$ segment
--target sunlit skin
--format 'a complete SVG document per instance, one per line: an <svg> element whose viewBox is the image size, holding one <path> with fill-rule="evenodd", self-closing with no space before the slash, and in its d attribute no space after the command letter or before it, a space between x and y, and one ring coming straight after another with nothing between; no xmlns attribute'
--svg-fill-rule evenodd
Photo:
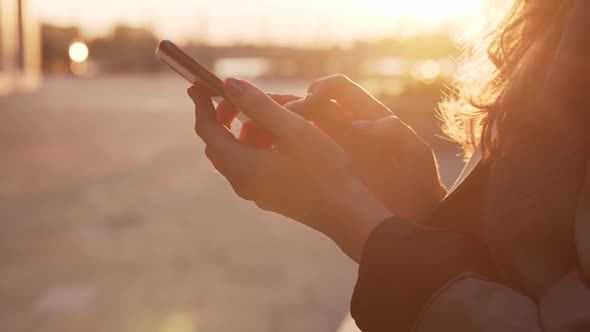
<svg viewBox="0 0 590 332"><path fill-rule="evenodd" d="M413 222L418 222L441 202L446 192L439 179L436 164L430 147L388 109L359 86L344 76L337 75L316 81L309 88L310 95L304 99L288 96L268 96L248 82L228 78L224 86L229 103L223 103L215 110L206 87L194 86L188 91L196 106L196 131L206 144L206 154L216 168L229 182L240 197L254 202L262 209L278 213L308 226L330 237L344 252L357 262L369 234L379 222L392 215L402 216ZM249 116L265 132L248 125L237 140L228 129L239 110Z"/></svg>

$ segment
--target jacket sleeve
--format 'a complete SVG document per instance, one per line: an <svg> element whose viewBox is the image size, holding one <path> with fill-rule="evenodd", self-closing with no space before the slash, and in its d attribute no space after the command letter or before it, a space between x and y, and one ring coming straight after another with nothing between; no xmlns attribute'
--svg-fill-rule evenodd
<svg viewBox="0 0 590 332"><path fill-rule="evenodd" d="M375 229L367 243L360 263L359 274L352 301L351 313L360 329L365 332L376 331L511 331L540 331L537 306L528 298L497 282L493 265L486 248L474 234L427 227L411 224L399 219L392 219L384 222ZM485 321L495 321L494 329L487 329ZM481 329L474 327L482 325Z"/></svg>

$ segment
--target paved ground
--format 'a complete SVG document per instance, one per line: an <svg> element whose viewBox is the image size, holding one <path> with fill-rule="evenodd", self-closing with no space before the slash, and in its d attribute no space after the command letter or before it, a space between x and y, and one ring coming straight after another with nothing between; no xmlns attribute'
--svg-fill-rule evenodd
<svg viewBox="0 0 590 332"><path fill-rule="evenodd" d="M0 99L0 324L0 331L39 331L58 332L91 331L152 332L251 331L334 331L346 313L356 274L355 266L326 239L278 216L258 211L253 205L235 198L229 186L212 169L203 157L203 148L193 135L189 100L185 98L182 83L174 79L80 80L50 80L34 95ZM448 180L456 174L459 163L452 157L444 157L443 170Z"/></svg>

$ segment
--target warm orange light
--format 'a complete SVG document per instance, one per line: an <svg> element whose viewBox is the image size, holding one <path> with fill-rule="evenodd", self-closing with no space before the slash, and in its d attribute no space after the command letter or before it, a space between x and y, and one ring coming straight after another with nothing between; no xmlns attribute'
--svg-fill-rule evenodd
<svg viewBox="0 0 590 332"><path fill-rule="evenodd" d="M483 9L486 5L486 0L453 0L449 1L433 0L417 0L405 1L379 0L369 0L369 3L373 3L379 8L382 13L387 13L396 19L400 19L411 22L417 27L433 27L448 23L467 23L479 18L484 14Z"/></svg>
<svg viewBox="0 0 590 332"><path fill-rule="evenodd" d="M80 63L84 62L88 59L89 53L88 47L83 43L81 42L75 42L70 45L69 51L69 55L71 60L76 63Z"/></svg>
<svg viewBox="0 0 590 332"><path fill-rule="evenodd" d="M416 64L412 71L412 75L415 80L422 81L423 83L430 84L434 83L439 77L441 73L441 66L440 62L433 60L429 60Z"/></svg>

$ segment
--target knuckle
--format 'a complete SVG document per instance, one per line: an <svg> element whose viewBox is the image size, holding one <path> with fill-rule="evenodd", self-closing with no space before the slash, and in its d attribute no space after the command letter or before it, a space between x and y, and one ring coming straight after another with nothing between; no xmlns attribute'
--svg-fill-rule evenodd
<svg viewBox="0 0 590 332"><path fill-rule="evenodd" d="M202 121L196 121L196 122L194 126L194 130L197 135L201 137L203 137L204 131L204 124L203 126Z"/></svg>
<svg viewBox="0 0 590 332"><path fill-rule="evenodd" d="M208 159L212 161L216 159L215 156L214 149L209 145L208 144L205 148L205 154Z"/></svg>
<svg viewBox="0 0 590 332"><path fill-rule="evenodd" d="M344 74L336 74L331 77L331 82L332 80L333 84L339 87L343 87L348 86L353 84L353 82L349 77Z"/></svg>
<svg viewBox="0 0 590 332"><path fill-rule="evenodd" d="M236 195L245 200L251 201L254 200L253 194L251 190L243 183L236 182L230 181L231 184L233 189L236 194Z"/></svg>
<svg viewBox="0 0 590 332"><path fill-rule="evenodd" d="M345 88L349 86L354 85L354 83L346 74L338 73L321 79L311 84L308 92L318 93L325 89L336 89Z"/></svg>
<svg viewBox="0 0 590 332"><path fill-rule="evenodd" d="M340 73L339 73L332 76L331 79L337 82L344 83L350 82L351 81L349 77L347 75Z"/></svg>
<svg viewBox="0 0 590 332"><path fill-rule="evenodd" d="M326 76L328 77L324 77L317 79L311 83L308 90L311 92L311 91L316 89L320 87L325 84L326 81L329 80L330 76Z"/></svg>
<svg viewBox="0 0 590 332"><path fill-rule="evenodd" d="M255 201L255 205L260 209L266 211L270 211L272 210L269 204L265 202L261 201Z"/></svg>

